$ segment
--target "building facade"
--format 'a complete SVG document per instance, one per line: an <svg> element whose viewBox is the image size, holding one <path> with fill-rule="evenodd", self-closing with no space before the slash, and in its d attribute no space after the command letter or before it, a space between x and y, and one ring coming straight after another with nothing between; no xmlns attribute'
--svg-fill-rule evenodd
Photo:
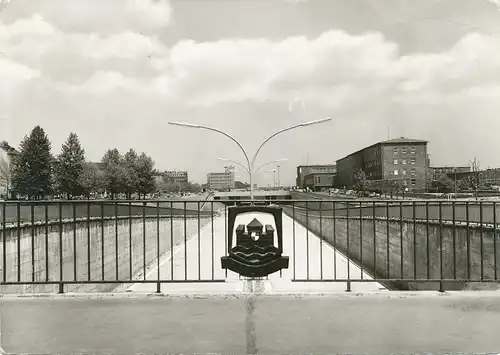
<svg viewBox="0 0 500 355"><path fill-rule="evenodd" d="M188 172L186 171L165 171L163 175L164 181L167 183L173 184L177 183L181 184L189 182L188 181Z"/></svg>
<svg viewBox="0 0 500 355"><path fill-rule="evenodd" d="M318 192L319 191L326 191L334 186L335 182L335 178L336 174L328 173L312 173L305 176L304 181L304 186L312 191Z"/></svg>
<svg viewBox="0 0 500 355"><path fill-rule="evenodd" d="M425 191L427 187L428 164L427 141L412 139L402 137L400 138L383 141L362 149L343 158L337 161L337 173L336 186L340 188L352 189L355 183L354 173L358 170L363 170L366 176L366 179L372 181L373 188L380 189L384 189L390 186L388 183L395 183L412 191Z"/></svg>
<svg viewBox="0 0 500 355"><path fill-rule="evenodd" d="M302 165L297 167L296 182L296 186L301 189L306 189L305 181L305 177L311 174L330 174L334 175L338 172L335 164L330 164L328 165Z"/></svg>
<svg viewBox="0 0 500 355"><path fill-rule="evenodd" d="M456 167L450 166L438 166L434 167L429 167L429 182L431 186L437 181L445 176L455 181L458 181L469 176L472 171L470 166L454 166Z"/></svg>
<svg viewBox="0 0 500 355"><path fill-rule="evenodd" d="M216 172L207 174L207 185L210 190L214 190L218 191L222 190L235 189L235 183L234 174L231 170L226 172Z"/></svg>
<svg viewBox="0 0 500 355"><path fill-rule="evenodd" d="M5 141L1 141L0 144L0 196L4 197L10 197L11 192L12 178L12 169L13 163L15 159L19 154L19 152Z"/></svg>

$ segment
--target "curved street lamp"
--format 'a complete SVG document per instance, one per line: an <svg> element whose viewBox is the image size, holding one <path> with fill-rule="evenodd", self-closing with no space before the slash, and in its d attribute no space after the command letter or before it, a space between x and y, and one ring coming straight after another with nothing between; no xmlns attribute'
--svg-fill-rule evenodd
<svg viewBox="0 0 500 355"><path fill-rule="evenodd" d="M291 126L287 128L281 130L271 135L263 141L253 156L251 161L247 152L238 140L229 134L218 129L202 125L180 122L168 122L168 124L173 125L191 128L202 129L212 131L223 135L235 142L244 154L247 164L246 170L247 170L249 174L250 184L250 199L254 200L253 181L254 165L257 157L262 147L272 139L278 135L291 130L317 124L323 123L331 120L331 117L321 119L315 120Z"/></svg>

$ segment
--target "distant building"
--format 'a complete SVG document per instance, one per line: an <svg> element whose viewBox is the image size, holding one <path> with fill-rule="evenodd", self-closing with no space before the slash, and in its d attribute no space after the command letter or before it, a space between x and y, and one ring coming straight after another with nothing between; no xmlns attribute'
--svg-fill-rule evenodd
<svg viewBox="0 0 500 355"><path fill-rule="evenodd" d="M495 168L491 169L487 169L480 172L480 178L481 182L487 186L500 186L500 168Z"/></svg>
<svg viewBox="0 0 500 355"><path fill-rule="evenodd" d="M164 182L165 178L164 179L164 174L159 172L155 172L153 176L154 176L156 184L162 184L160 183Z"/></svg>
<svg viewBox="0 0 500 355"><path fill-rule="evenodd" d="M235 187L234 173L231 170L226 172L216 172L207 174L207 185L210 190L221 190L234 189Z"/></svg>
<svg viewBox="0 0 500 355"><path fill-rule="evenodd" d="M306 189L305 180L306 176L316 173L317 174L326 174L335 175L337 171L335 164L331 164L327 165L301 165L297 167L296 186L301 189Z"/></svg>
<svg viewBox="0 0 500 355"><path fill-rule="evenodd" d="M500 186L500 168L485 169L474 172L470 166L466 167L432 167L433 177L434 180L438 180L441 176L445 175L452 180L457 181L471 177L477 174L481 183L482 184L488 186Z"/></svg>
<svg viewBox="0 0 500 355"><path fill-rule="evenodd" d="M19 152L5 141L1 141L0 144L0 191L0 195L5 196L10 195L10 190L12 182L12 165L15 159L19 154Z"/></svg>
<svg viewBox="0 0 500 355"><path fill-rule="evenodd" d="M402 138L393 139L376 143L351 154L337 161L337 169L338 175L336 181L337 187L351 189L355 185L354 175L357 170L364 170L367 180L372 180L377 188L383 189L388 181L397 181L401 183L410 190L417 191L425 191L427 188L428 168L429 160L427 152L427 141L400 137Z"/></svg>
<svg viewBox="0 0 500 355"><path fill-rule="evenodd" d="M442 176L446 176L450 178L455 180L459 180L469 175L472 171L470 166L460 166L462 167L456 166L457 167L449 166L439 166L435 167L430 167L430 175L431 173L430 180L439 180Z"/></svg>
<svg viewBox="0 0 500 355"><path fill-rule="evenodd" d="M177 183L187 183L188 181L188 172L186 171L165 171L163 175L164 177L164 181L167 183L172 183L170 184Z"/></svg>
<svg viewBox="0 0 500 355"><path fill-rule="evenodd" d="M336 174L328 173L310 173L304 177L304 188L307 188L313 191L324 191L329 189L333 187L335 183L335 178Z"/></svg>

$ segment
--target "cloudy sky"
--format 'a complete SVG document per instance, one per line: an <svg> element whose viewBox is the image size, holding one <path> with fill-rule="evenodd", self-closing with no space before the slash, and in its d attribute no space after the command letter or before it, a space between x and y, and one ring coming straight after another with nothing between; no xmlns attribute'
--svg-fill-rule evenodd
<svg viewBox="0 0 500 355"><path fill-rule="evenodd" d="M265 146L257 163L289 157L281 166L281 183L293 183L297 164L331 163L355 150L387 138L389 126L392 138L401 136L428 140L433 165L465 165L476 155L484 167L500 166L500 38L500 10L494 0L173 0L5 0L0 15L0 98L1 136L16 146L35 125L41 125L50 137L56 154L70 132L78 133L90 160L99 160L108 148L143 150L153 157L159 169L187 169L194 181L203 182L207 172L222 170L224 165L216 157L243 160L243 155L229 139L212 132L169 126L167 121L180 121L207 125L221 129L238 138L251 154L268 135L282 128L302 122L331 116L332 122L286 133ZM257 178L260 184L272 183L271 165Z"/></svg>

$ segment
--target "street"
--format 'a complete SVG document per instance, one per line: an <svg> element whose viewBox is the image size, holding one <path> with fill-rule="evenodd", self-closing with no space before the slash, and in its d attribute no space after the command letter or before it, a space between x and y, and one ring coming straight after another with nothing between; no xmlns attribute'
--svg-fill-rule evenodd
<svg viewBox="0 0 500 355"><path fill-rule="evenodd" d="M13 353L78 354L196 353L241 354L251 353L272 354L304 354L308 353L327 354L409 354L430 353L434 354L467 353L495 354L500 347L497 330L500 326L500 300L495 293L460 292L441 295L434 293L385 292L376 294L337 293L324 296L309 295L302 297L262 295L253 299L252 314L248 312L249 296L228 296L192 297L185 295L167 297L124 294L109 296L68 296L4 298L0 301L2 326L1 343L5 351Z"/></svg>

